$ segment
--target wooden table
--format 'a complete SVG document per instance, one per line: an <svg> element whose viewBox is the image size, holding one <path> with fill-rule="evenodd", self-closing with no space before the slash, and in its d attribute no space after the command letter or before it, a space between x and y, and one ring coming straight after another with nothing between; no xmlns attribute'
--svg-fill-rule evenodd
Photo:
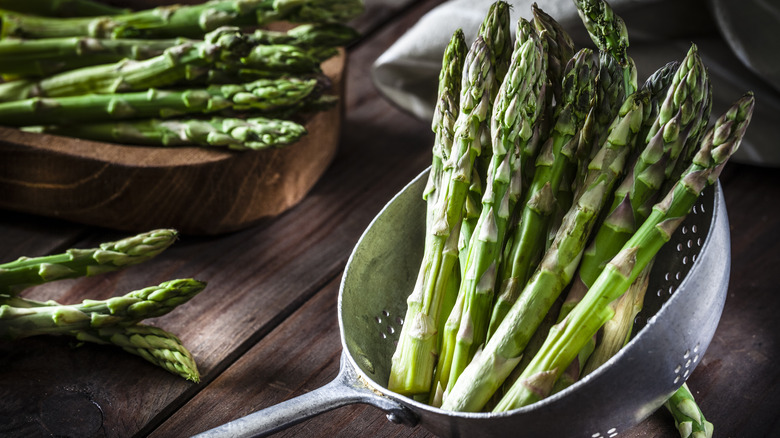
<svg viewBox="0 0 780 438"><path fill-rule="evenodd" d="M154 320L154 324L175 332L192 351L203 376L201 384L190 383L115 348L93 345L74 346L70 340L57 337L38 337L15 342L0 342L0 435L18 437L58 436L81 437L181 437L190 435L322 386L336 375L341 350L335 309L339 281L346 261L360 234L390 197L429 164L432 135L428 125L401 112L378 95L367 74L372 61L438 0L393 5L369 2L369 10L355 23L365 37L349 50L345 119L339 153L331 167L303 202L285 214L242 231L216 237L182 236L179 242L152 262L103 276L54 283L33 289L27 296L68 302L108 297L175 278L192 277L209 281L206 291L166 316ZM773 276L780 262L780 176L776 170L730 163L722 177L732 231L732 265L730 289L721 323L705 356L688 381L707 418L715 424L717 437L780 436L780 334L774 324L780 311L780 296ZM0 216L0 260L58 252L69 247L86 247L127 235L114 231L5 211ZM293 427L278 436L336 437L431 436L422 428L411 429L388 422L381 411L358 405L338 409ZM678 436L668 412L660 410L621 437Z"/></svg>

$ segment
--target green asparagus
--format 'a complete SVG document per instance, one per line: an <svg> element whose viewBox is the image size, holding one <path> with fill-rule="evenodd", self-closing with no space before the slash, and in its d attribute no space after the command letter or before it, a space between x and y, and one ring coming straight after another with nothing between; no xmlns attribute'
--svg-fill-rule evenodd
<svg viewBox="0 0 780 438"><path fill-rule="evenodd" d="M21 298L0 296L0 338L14 339L47 334L66 334L89 328L95 329L117 325L129 326L148 318L162 316L193 297L205 288L206 283L190 279L166 281L158 286L149 287L105 300L84 300L81 304L67 305L55 305L48 303L31 303L27 305L19 305L18 301L26 301Z"/></svg>
<svg viewBox="0 0 780 438"><path fill-rule="evenodd" d="M754 101L752 93L748 93L736 102L708 131L692 163L664 199L654 206L651 214L612 260L608 263L581 301L562 322L553 327L541 349L493 411L506 411L530 404L547 396L555 381L582 347L614 313L609 304L621 296L638 277L684 219L705 187L715 182L727 161L739 145L752 116Z"/></svg>
<svg viewBox="0 0 780 438"><path fill-rule="evenodd" d="M160 55L168 48L185 43L187 39L179 38L147 40L133 39L99 39L88 37L68 37L64 38L30 39L0 39L0 71L7 79L35 76L45 76L64 71L93 65L114 63L124 59L142 60Z"/></svg>
<svg viewBox="0 0 780 438"><path fill-rule="evenodd" d="M22 128L30 132L46 133L107 142L152 146L197 146L226 148L236 150L258 150L282 147L296 142L307 132L305 127L293 121L255 117L245 119L225 117L214 117L205 120L195 119L144 119L113 122L104 122L63 125L35 126Z"/></svg>
<svg viewBox="0 0 780 438"><path fill-rule="evenodd" d="M83 17L105 15L115 15L129 13L129 9L120 8L108 5L102 2L89 0L27 0L23 1L15 0L0 0L0 9L4 9L17 12L42 16L61 17Z"/></svg>
<svg viewBox="0 0 780 438"><path fill-rule="evenodd" d="M436 198L437 206L430 231L433 236L426 239L426 246L415 286L407 301L408 306L397 348L393 356L388 389L403 394L429 394L438 352L436 334L443 296L457 260L457 244L464 203L470 182L475 159L479 152L479 126L488 116L491 110L494 79L489 50L481 37L477 37L466 57L461 89L460 112L455 124L455 131L451 154L444 160L441 192Z"/></svg>
<svg viewBox="0 0 780 438"><path fill-rule="evenodd" d="M544 249L548 229L563 176L576 166L576 153L577 135L587 114L591 110L595 87L595 80L598 72L590 49L581 49L567 65L563 81L563 101L557 110L556 120L550 137L542 148L536 160L536 168L533 179L524 196L523 208L519 220L512 237L512 246L498 274L500 289L493 308L489 326L489 337L495 331L531 275Z"/></svg>
<svg viewBox="0 0 780 438"><path fill-rule="evenodd" d="M704 418L704 416L696 402L686 383L679 388L665 404L665 405L672 415L681 438L712 438L714 430L714 426Z"/></svg>
<svg viewBox="0 0 780 438"><path fill-rule="evenodd" d="M439 77L438 98L432 122L432 130L435 135L432 151L432 163L423 197L427 204L427 237L432 237L430 231L435 214L436 200L441 190L441 182L444 161L450 155L454 136L455 121L459 112L459 106L458 101L461 89L461 81L466 54L468 50L463 31L459 28L453 34L443 55Z"/></svg>
<svg viewBox="0 0 780 438"><path fill-rule="evenodd" d="M169 247L177 238L177 231L170 229L161 229L147 232L113 242L102 243L99 247L88 249L70 249L60 254L38 257L23 257L11 262L0 264L0 293L14 295L29 286L62 279L97 275L144 262L156 256Z"/></svg>
<svg viewBox="0 0 780 438"><path fill-rule="evenodd" d="M43 76L92 65L115 63L125 59L144 60L160 55L168 48L186 43L194 43L195 40L183 38L153 39L134 39L130 38L116 39L79 36L73 37L34 39L5 39L0 41L0 71L7 79L34 76ZM315 60L322 61L334 53L325 49L343 46L357 39L358 35L357 31L347 25L336 23L324 23L322 24L303 24L285 32L259 29L248 35L249 42L256 46L293 46L303 49L299 57L306 57L307 61ZM277 56L273 50L261 50L257 49L257 53L249 56L256 58L266 55Z"/></svg>
<svg viewBox="0 0 780 438"><path fill-rule="evenodd" d="M460 286L459 295L463 295L462 314L454 345L446 339L444 348L452 349L452 360L447 378L447 388L452 387L462 371L486 338L495 281L509 219L521 194L521 152L532 138L534 125L544 107L544 86L546 82L546 69L541 41L533 34L525 41L518 39L507 74L501 86L493 109L491 130L492 144L492 153L481 210L474 233L469 244L465 273ZM522 30L522 20L517 27Z"/></svg>
<svg viewBox="0 0 780 438"><path fill-rule="evenodd" d="M628 98L611 126L609 137L589 165L589 172L571 208L565 217L555 240L524 289L478 357L469 364L444 400L443 409L462 411L480 411L517 364L523 350L559 295L571 279L585 247L589 235L618 178L622 173L627 159L631 152L641 121L646 94L638 92Z"/></svg>
<svg viewBox="0 0 780 438"><path fill-rule="evenodd" d="M80 341L101 344L115 345L132 354L140 356L149 362L195 383L200 382L200 374L191 353L185 348L177 336L162 329L147 325L138 324L127 326L115 326L95 328L88 328L74 332L73 336Z"/></svg>
<svg viewBox="0 0 780 438"><path fill-rule="evenodd" d="M623 69L626 96L636 91L636 85L631 86L632 82L636 83L635 76L635 70L632 71L631 62L627 53L629 44L627 28L622 18L616 14L605 0L574 0L580 17L593 42L599 50L607 52L612 55Z"/></svg>
<svg viewBox="0 0 780 438"><path fill-rule="evenodd" d="M59 18L41 17L0 10L2 25L1 34L2 38L14 37L23 38L45 38L75 36L90 36L100 38L162 38L179 37L198 38L222 26L261 26L278 20L298 23L345 22L363 12L363 0L217 0L195 5L171 5L117 15L81 18Z"/></svg>
<svg viewBox="0 0 780 438"><path fill-rule="evenodd" d="M574 54L574 44L570 36L560 24L549 15L542 10L534 3L532 7L534 26L544 42L548 68L547 74L551 91L548 97L548 106L552 109L552 105L549 105L553 100L557 105L561 105L562 95L562 81L566 65Z"/></svg>
<svg viewBox="0 0 780 438"><path fill-rule="evenodd" d="M164 118L179 117L185 114L208 114L228 110L250 110L254 113L275 114L289 108L297 108L319 88L317 79L290 78L281 79L262 79L248 83L238 84L213 85L206 88L181 90L151 89L145 91L111 94L95 94L49 98L41 97L9 102L0 102L0 124L10 126L49 125L147 118Z"/></svg>
<svg viewBox="0 0 780 438"><path fill-rule="evenodd" d="M206 35L203 41L182 44L165 50L161 55L142 61L126 60L117 63L85 67L36 80L17 80L0 84L0 102L25 99L37 96L54 97L93 93L102 94L142 90L155 87L167 86L204 74L207 68L219 63L226 64L231 68L236 68L242 58L249 54L253 47L247 40L246 36L234 28L225 27L216 30Z"/></svg>

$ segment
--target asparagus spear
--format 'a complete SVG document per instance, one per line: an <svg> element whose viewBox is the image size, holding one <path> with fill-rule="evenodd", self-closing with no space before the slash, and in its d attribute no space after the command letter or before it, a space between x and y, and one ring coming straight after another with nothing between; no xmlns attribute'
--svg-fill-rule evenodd
<svg viewBox="0 0 780 438"><path fill-rule="evenodd" d="M530 404L547 396L554 382L582 347L612 315L610 303L622 295L635 280L666 242L688 213L705 187L715 182L728 159L738 147L752 116L754 101L752 93L747 93L726 112L705 135L703 142L692 163L665 198L654 206L652 212L637 231L603 270L582 300L562 322L553 327L541 349L496 407L494 411L506 411Z"/></svg>
<svg viewBox="0 0 780 438"><path fill-rule="evenodd" d="M511 54L513 50L512 40L512 36L510 32L510 7L508 3L499 0L491 4L487 14L480 25L478 33L484 40L490 51L491 60L495 73L494 77L497 84L496 89L502 82L509 68Z"/></svg>
<svg viewBox="0 0 780 438"><path fill-rule="evenodd" d="M494 71L494 83L491 87L491 102L495 101L497 91L503 80L509 66L510 57L513 50L509 26L510 22L509 5L503 1L497 1L492 3L480 26L478 34L485 42L490 54L490 62ZM478 129L479 143L479 153L475 161L472 172L471 184L467 193L465 211L460 228L460 235L458 243L459 254L458 258L463 272L468 252L468 245L474 232L481 210L481 200L492 152L489 147L481 148L482 144L488 145L490 141L490 118L488 117L480 125Z"/></svg>
<svg viewBox="0 0 780 438"><path fill-rule="evenodd" d="M2 21L1 37L40 38L75 36L89 36L101 38L158 38L179 37L198 38L222 26L259 26L278 21L285 21L298 23L345 22L363 12L363 2L358 0L217 0L194 5L171 5L117 15L81 18L59 18L41 17L0 10Z"/></svg>
<svg viewBox="0 0 780 438"><path fill-rule="evenodd" d="M125 351L143 358L153 364L193 382L200 382L200 375L196 363L191 354L183 345L178 337L160 328L141 324L126 326L115 326L95 328L87 328L73 332L73 336L80 341L120 346Z"/></svg>
<svg viewBox="0 0 780 438"><path fill-rule="evenodd" d="M588 236L625 165L625 161L631 152L636 134L641 124L645 94L639 91L626 100L612 126L607 140L589 166L589 172L551 247L545 254L538 268L504 319L479 355L468 365L443 403L442 409L462 411L478 411L484 406L520 360L520 355L531 337L573 275L584 249Z"/></svg>
<svg viewBox="0 0 780 438"><path fill-rule="evenodd" d="M562 90L561 86L565 68L568 62L574 54L574 43L569 35L561 25L549 15L542 10L534 3L532 7L533 19L533 23L539 35L544 43L547 60L548 69L547 74L550 84L551 93L548 98L548 106L553 96L557 105L562 102Z"/></svg>
<svg viewBox="0 0 780 438"><path fill-rule="evenodd" d="M454 344L444 346L453 349L449 375L446 382L448 387L452 387L462 371L486 338L496 276L509 219L521 194L521 152L532 138L534 125L544 107L544 87L546 79L543 49L538 37L534 33L525 41L518 39L508 72L499 90L493 110L491 127L493 151L487 178L480 216L469 245L465 273L458 294L463 296L461 321ZM523 28L522 20L517 28Z"/></svg>
<svg viewBox="0 0 780 438"><path fill-rule="evenodd" d="M713 424L705 419L686 383L684 383L672 396L665 404L665 405L672 415L681 438L712 438L714 430Z"/></svg>
<svg viewBox="0 0 780 438"><path fill-rule="evenodd" d="M642 150L628 175L616 190L609 212L584 255L575 280L563 306L560 319L581 299L604 267L619 251L649 214L663 183L672 176L670 166L677 160L690 130L697 127L706 107L707 74L694 45L674 75L663 100L662 108L653 124L655 133L648 136L649 143ZM651 92L658 87L648 84L644 88ZM668 76L660 75L654 79L663 80Z"/></svg>
<svg viewBox="0 0 780 438"><path fill-rule="evenodd" d="M193 297L205 288L206 283L190 279L180 279L165 282L159 285L131 292L125 295L104 300L84 300L81 304L69 305L56 305L49 303L38 303L34 302L20 305L19 302L29 301L20 298L10 297L6 298L0 297L0 338L14 339L47 334L66 334L89 328L95 329L115 325L133 325L147 318L162 316Z"/></svg>
<svg viewBox="0 0 780 438"><path fill-rule="evenodd" d="M166 86L204 74L208 66L213 66L219 62L234 66L239 63L241 58L247 55L252 48L246 37L235 28L224 27L216 30L206 35L203 41L182 44L165 50L163 54L146 60L139 61L125 60L118 63L87 67L62 73L38 80L18 80L0 84L0 101L19 100L36 96L63 96L92 93L105 94L146 89L154 87Z"/></svg>
<svg viewBox="0 0 780 438"><path fill-rule="evenodd" d="M10 126L64 124L159 117L167 118L190 114L206 114L228 110L250 110L256 113L272 114L300 104L314 93L318 85L317 79L301 79L292 77L280 79L261 79L249 83L214 85L208 87L182 90L150 89L145 91L111 94L97 94L51 98L39 97L16 101L0 103L0 124Z"/></svg>
<svg viewBox="0 0 780 438"><path fill-rule="evenodd" d="M481 37L477 37L465 59L461 90L460 112L455 124L455 133L451 154L443 163L442 189L436 200L437 206L431 229L432 237L426 239L426 246L417 280L414 289L407 299L408 306L397 348L393 356L388 389L403 394L427 394L431 387L434 367L438 353L436 333L443 295L457 259L457 244L464 203L476 156L479 154L478 127L487 117L491 108L492 87L495 81L488 48Z"/></svg>
<svg viewBox="0 0 780 438"><path fill-rule="evenodd" d="M134 39L99 39L87 37L66 37L62 38L32 39L0 39L0 72L7 77L46 76L56 73L92 65L114 63L126 58L137 60L147 59L162 54L165 49L185 43L187 39L177 38L148 40Z"/></svg>
<svg viewBox="0 0 780 438"><path fill-rule="evenodd" d="M23 1L15 0L0 0L0 8L22 13L56 17L80 17L106 15L116 15L130 12L129 9L120 8L108 5L101 2L89 0L27 0Z"/></svg>
<svg viewBox="0 0 780 438"><path fill-rule="evenodd" d="M43 76L87 66L119 62L123 59L143 60L162 54L165 49L195 40L183 38L151 39L137 39L129 38L117 39L78 36L70 37L35 39L0 39L0 72L8 77ZM258 29L247 36L251 45L276 45L293 46L310 49L305 51L311 59L323 60L328 55L314 56L325 48L344 46L358 38L358 33L352 27L337 23L323 23L321 24L303 24L285 32Z"/></svg>
<svg viewBox="0 0 780 438"><path fill-rule="evenodd" d="M536 169L531 183L524 196L523 209L512 237L512 245L499 273L500 292L493 307L489 328L488 337L494 332L531 275L544 249L548 229L563 176L576 166L575 147L577 143L576 135L592 105L597 72L591 50L582 48L568 64L563 81L564 100L557 110L558 114L550 136L536 159Z"/></svg>
<svg viewBox="0 0 780 438"><path fill-rule="evenodd" d="M627 51L629 45L627 28L622 18L616 14L605 0L574 0L580 17L594 44L602 51L610 53L623 68L625 89L626 95L633 93L636 89L636 85L631 85L636 83L635 70L632 71Z"/></svg>
<svg viewBox="0 0 780 438"><path fill-rule="evenodd" d="M258 117L244 119L225 117L213 117L207 120L193 119L148 119L63 125L39 126L25 127L24 131L46 133L107 142L154 146L195 146L222 147L235 150L258 150L281 147L297 142L306 132L305 127L293 121Z"/></svg>
<svg viewBox="0 0 780 438"><path fill-rule="evenodd" d="M468 49L462 29L457 29L453 34L443 54L442 65L439 76L438 97L437 103L432 120L432 130L435 135L432 151L432 162L426 187L423 194L423 198L427 203L427 229L426 236L431 237L430 230L435 213L436 201L441 189L444 160L450 155L454 136L455 121L459 112L458 100L461 89L461 81L466 54Z"/></svg>
<svg viewBox="0 0 780 438"><path fill-rule="evenodd" d="M144 262L156 256L170 246L177 239L177 231L170 229L159 229L140 234L113 242L104 242L96 248L86 249L70 249L60 254L32 258L23 257L11 262L0 264L0 293L14 295L29 286L66 278L97 275Z"/></svg>

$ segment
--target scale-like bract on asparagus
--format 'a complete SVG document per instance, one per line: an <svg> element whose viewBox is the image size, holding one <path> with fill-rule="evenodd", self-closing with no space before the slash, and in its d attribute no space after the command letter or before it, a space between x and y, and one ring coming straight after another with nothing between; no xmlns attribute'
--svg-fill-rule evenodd
<svg viewBox="0 0 780 438"><path fill-rule="evenodd" d="M258 150L282 147L294 143L307 133L305 126L289 120L273 119L258 117L244 118L222 117L214 117L205 120L195 119L145 119L107 122L25 127L26 131L55 134L99 141L150 146L197 146L226 148L236 150Z"/></svg>
<svg viewBox="0 0 780 438"><path fill-rule="evenodd" d="M57 305L53 303L31 303L25 307L15 302L23 299L14 297L7 300L0 297L0 338L14 339L47 334L70 334L74 331L120 325L126 326L135 324L145 319L162 316L192 298L205 288L206 283L190 279L180 279L165 282L159 285L131 292L122 296L110 298L106 300L84 300L81 304L67 305Z"/></svg>
<svg viewBox="0 0 780 438"><path fill-rule="evenodd" d="M218 85L181 90L151 88L145 91L111 94L97 94L57 97L37 97L23 100L0 103L0 124L9 126L49 125L149 118L164 118L179 117L186 114L208 114L228 110L251 110L252 114L273 113L297 106L314 94L318 87L317 79L302 79L291 77L276 79L261 79L247 83Z"/></svg>
<svg viewBox="0 0 780 438"><path fill-rule="evenodd" d="M193 382L199 382L200 376L196 363L191 354L183 345L180 339L173 334L157 327L140 324L126 326L115 326L96 328L88 328L71 333L78 341L112 345L120 347L127 352L141 357L153 364Z"/></svg>
<svg viewBox="0 0 780 438"><path fill-rule="evenodd" d="M159 254L175 242L178 233L171 229L160 229L147 232L112 242L104 242L96 248L82 249L70 249L60 254L38 257L23 257L11 262L0 264L0 293L14 295L29 286L62 279L96 275L116 270L147 261Z"/></svg>
<svg viewBox="0 0 780 438"><path fill-rule="evenodd" d="M457 260L458 253L457 245L464 204L472 173L475 159L480 152L479 126L490 114L492 103L491 97L495 81L488 48L481 37L477 37L466 56L461 87L460 112L455 124L455 131L451 153L443 163L443 174L440 194L436 196L437 207L433 216L430 229L431 237L426 237L426 246L415 286L407 301L408 306L397 348L393 356L388 388L393 391L404 394L427 394L430 389L437 357L437 330L443 296Z"/></svg>
<svg viewBox="0 0 780 438"><path fill-rule="evenodd" d="M507 256L499 270L499 293L494 304L489 327L489 336L494 331L525 285L539 261L544 249L548 230L556 205L556 198L565 175L576 169L578 135L586 116L592 109L598 71L591 49L581 49L568 63L563 80L563 101L556 111L556 118L550 137L542 147L536 159L536 167L532 181L524 195L523 208L512 236L512 244Z"/></svg>
<svg viewBox="0 0 780 438"><path fill-rule="evenodd" d="M458 294L463 296L461 320L455 339L445 340L443 348L452 349L448 375L447 384L451 387L476 351L485 342L497 272L509 219L522 192L522 151L531 139L534 132L534 125L544 109L545 101L546 68L543 47L537 36L533 33L525 42L520 37L513 54L509 70L500 88L493 109L491 128L492 150L490 165L488 169L480 215L469 244L465 270ZM517 28L524 27L521 21Z"/></svg>
<svg viewBox="0 0 780 438"><path fill-rule="evenodd" d="M639 92L629 97L621 108L618 116L612 124L609 137L589 165L589 172L575 198L574 203L565 216L554 241L518 298L481 352L466 368L444 401L442 408L459 411L480 411L509 375L520 360L523 350L559 295L571 280L586 244L589 235L597 220L601 210L611 195L612 188L624 170L626 161L631 153L637 132L641 124L646 94Z"/></svg>
<svg viewBox="0 0 780 438"><path fill-rule="evenodd" d="M665 404L674 419L675 425L682 438L712 438L714 430L713 424L706 420L701 410L695 400L686 383L685 382Z"/></svg>
<svg viewBox="0 0 780 438"><path fill-rule="evenodd" d="M345 22L361 13L364 8L362 0L217 0L195 5L171 5L117 15L80 18L52 18L21 14L0 10L2 22L1 37L42 38L77 36L89 36L103 38L153 38L182 37L197 38L222 26L259 26L277 21L285 21L298 23Z"/></svg>
<svg viewBox="0 0 780 438"><path fill-rule="evenodd" d="M754 101L752 93L748 93L736 102L708 131L692 163L664 199L653 207L652 212L621 250L606 266L583 298L562 321L551 329L543 345L517 380L496 407L494 411L505 411L528 405L548 396L554 382L572 361L582 347L614 313L610 304L624 293L643 271L685 218L705 188L715 182L727 161L739 145L752 116Z"/></svg>

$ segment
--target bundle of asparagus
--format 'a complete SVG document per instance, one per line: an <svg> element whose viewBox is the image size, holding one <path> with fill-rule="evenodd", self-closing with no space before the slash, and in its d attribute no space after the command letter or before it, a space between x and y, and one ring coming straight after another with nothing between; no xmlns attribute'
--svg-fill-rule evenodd
<svg viewBox="0 0 780 438"><path fill-rule="evenodd" d="M161 229L140 234L89 249L71 249L59 254L33 258L23 257L11 262L0 264L0 339L18 339L38 335L60 335L71 336L79 341L115 345L171 372L197 383L200 378L196 363L190 353L176 336L162 329L141 324L143 320L164 315L191 299L205 288L206 283L191 279L178 279L104 300L84 300L81 304L63 305L53 301L42 302L21 297L20 293L28 287L67 278L75 278L97 275L148 261L169 247L177 239L177 231L169 229Z"/></svg>
<svg viewBox="0 0 780 438"><path fill-rule="evenodd" d="M161 146L192 145L253 149L286 146L307 133L302 124L309 113L334 107L338 98L327 93L331 81L321 73L321 63L338 53L338 48L357 39L357 31L342 23L362 11L362 0L250 1L223 0L185 6L168 6L136 12L111 8L103 9L87 0L74 4L74 9L84 9L85 16L64 18L1 9L0 72L5 80L0 85L1 124L29 130L111 142ZM273 31L257 27L276 21L302 23L288 31ZM223 119L230 119L229 126L241 126L238 137L225 131ZM44 2L50 7L40 9L56 15L59 2ZM209 135L190 135L192 131L208 131Z"/></svg>
<svg viewBox="0 0 780 438"><path fill-rule="evenodd" d="M709 127L713 88L694 44L683 60L663 65L639 87L624 22L604 0L575 0L580 16L598 51L576 47L555 20L534 5L532 24L520 18L507 72L493 102L485 103L485 83L502 56L483 44L484 27L498 22L489 13L463 68L460 109L453 100L462 48L462 33L457 30L444 56L434 128L437 135L430 177L424 194L428 207L424 258L392 365L388 388L450 411L505 411L533 403L568 385L601 365L628 341L635 316L639 311L654 257L692 207L702 190L713 182L740 143L752 115L754 96L748 92ZM711 436L712 430L685 384L666 404L682 436ZM484 118L474 118L475 99L493 112L485 112L493 134L475 148L475 132ZM449 168L457 169L458 197L452 197ZM569 291L558 311L552 306L567 287ZM460 230L460 252L453 248L453 236ZM541 331L545 319L558 322ZM486 59L475 64L477 52ZM467 202L479 194L482 202ZM460 124L471 127L466 136ZM476 163L486 163L483 174Z"/></svg>

